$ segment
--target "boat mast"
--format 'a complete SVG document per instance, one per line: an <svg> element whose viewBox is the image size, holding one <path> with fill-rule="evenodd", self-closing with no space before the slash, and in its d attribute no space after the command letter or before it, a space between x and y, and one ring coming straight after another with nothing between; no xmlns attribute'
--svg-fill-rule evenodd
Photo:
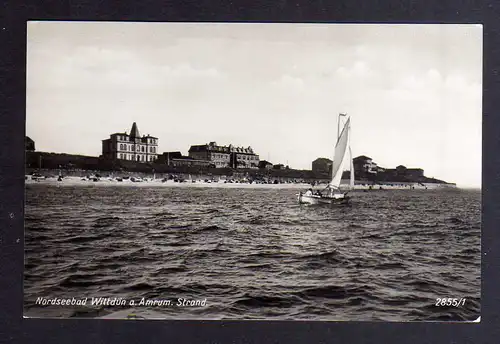
<svg viewBox="0 0 500 344"><path fill-rule="evenodd" d="M337 139L337 143L340 137L340 127L341 117L344 117L348 115L344 113L339 113L338 118L338 126Z"/></svg>

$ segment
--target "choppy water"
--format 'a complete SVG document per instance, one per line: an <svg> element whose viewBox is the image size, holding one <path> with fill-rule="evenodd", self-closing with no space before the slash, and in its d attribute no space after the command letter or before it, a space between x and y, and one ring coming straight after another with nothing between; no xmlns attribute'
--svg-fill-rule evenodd
<svg viewBox="0 0 500 344"><path fill-rule="evenodd" d="M34 305L37 297L121 297L125 299L173 299L181 298L207 299L206 307L152 307L170 318L227 319L397 320L476 320L480 310L480 191L463 190L379 191L353 193L354 199L351 207L300 206L296 202L296 190L257 189L110 187L58 187L46 185L27 185L25 245L25 314L29 316L96 316L125 307L100 307L88 308ZM466 298L464 306L435 306L437 298Z"/></svg>

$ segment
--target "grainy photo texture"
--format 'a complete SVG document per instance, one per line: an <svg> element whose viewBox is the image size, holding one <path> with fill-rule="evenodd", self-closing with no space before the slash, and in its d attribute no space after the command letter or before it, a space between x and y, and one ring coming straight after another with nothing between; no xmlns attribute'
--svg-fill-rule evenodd
<svg viewBox="0 0 500 344"><path fill-rule="evenodd" d="M24 308L25 317L53 318L310 320L333 321L480 321L480 304L482 27L477 25L403 25L69 22L28 22L27 47L26 177Z"/></svg>

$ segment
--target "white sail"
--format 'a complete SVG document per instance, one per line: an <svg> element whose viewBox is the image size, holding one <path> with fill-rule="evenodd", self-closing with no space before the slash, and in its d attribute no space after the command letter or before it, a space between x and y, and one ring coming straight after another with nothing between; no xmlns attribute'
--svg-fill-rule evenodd
<svg viewBox="0 0 500 344"><path fill-rule="evenodd" d="M350 127L350 119L348 119L345 124L342 131L339 136L335 149L334 157L332 165L332 178L330 183L330 187L337 189L339 189L341 179L343 171L343 167L346 156L349 141Z"/></svg>

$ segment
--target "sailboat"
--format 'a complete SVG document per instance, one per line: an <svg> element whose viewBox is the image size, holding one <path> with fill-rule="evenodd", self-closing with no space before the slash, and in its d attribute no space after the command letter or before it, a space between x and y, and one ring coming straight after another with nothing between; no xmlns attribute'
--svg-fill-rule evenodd
<svg viewBox="0 0 500 344"><path fill-rule="evenodd" d="M331 179L327 186L322 190L315 191L311 188L305 192L301 192L297 195L299 203L306 204L348 204L351 198L347 195L349 190L343 191L340 188L340 184L345 164L349 163L350 175L350 191L354 188L354 172L352 154L350 143L350 133L351 135L350 118L345 114L339 114L338 119L338 133L335 148L331 174ZM342 118L346 118L341 132L340 127Z"/></svg>

